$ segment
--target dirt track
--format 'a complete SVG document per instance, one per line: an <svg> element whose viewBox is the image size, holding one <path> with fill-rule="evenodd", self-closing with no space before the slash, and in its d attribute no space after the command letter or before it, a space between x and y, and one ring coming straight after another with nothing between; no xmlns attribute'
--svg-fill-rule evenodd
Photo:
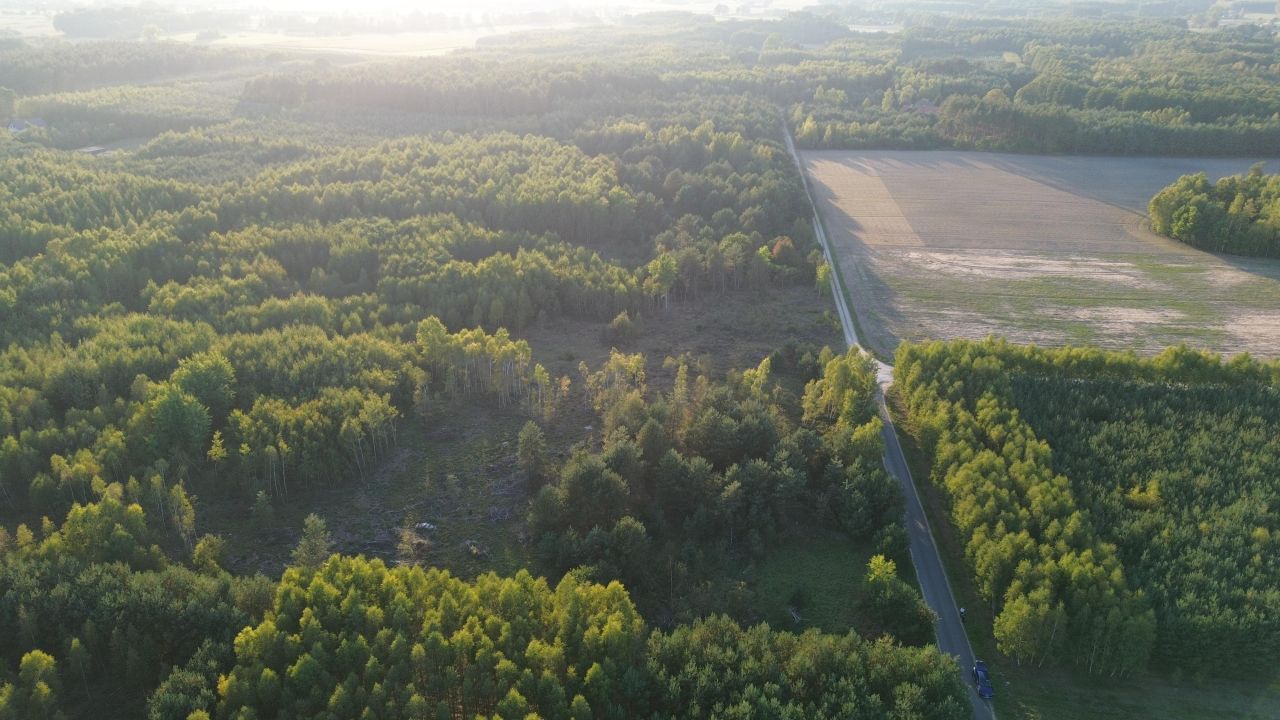
<svg viewBox="0 0 1280 720"><path fill-rule="evenodd" d="M954 152L804 152L803 156L841 270L855 301L866 343L889 354L900 339L979 337L994 333L1016 341L1042 344L1087 343L1148 353L1179 342L1227 353L1246 351L1266 357L1280 357L1280 261L1213 256L1154 235L1146 229L1143 211L1150 196L1182 174L1204 170L1213 178L1247 170L1250 160L1163 158L1066 158Z"/></svg>

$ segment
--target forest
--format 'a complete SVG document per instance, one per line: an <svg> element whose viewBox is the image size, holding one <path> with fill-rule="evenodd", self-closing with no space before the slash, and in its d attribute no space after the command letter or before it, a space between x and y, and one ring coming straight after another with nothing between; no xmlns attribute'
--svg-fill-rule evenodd
<svg viewBox="0 0 1280 720"><path fill-rule="evenodd" d="M149 531L142 510L109 497L77 511L39 540L26 533L11 542L0 565L0 614L5 656L17 669L13 681L0 685L0 718L62 717L65 712L145 693L145 705L126 708L128 716L161 719L312 717L448 718L739 717L743 711L779 717L958 718L964 693L952 662L932 648L903 648L886 637L871 642L856 635L794 634L760 625L746 629L720 614L666 632L646 624L620 583L597 584L569 573L554 585L523 572L509 578L487 573L468 582L438 568L394 567L361 557L330 556L322 521L313 521L295 553L295 564L276 582L259 576L233 577L217 565L216 541L203 540L193 569L146 548Z"/></svg>
<svg viewBox="0 0 1280 720"><path fill-rule="evenodd" d="M823 369L797 398L772 377L772 356L756 368L732 373L719 385L679 364L670 393L647 396L643 357L617 354L586 379L587 392L601 414L602 452L571 454L556 477L545 478L542 454L531 450L527 462L544 483L531 502L528 525L538 540L539 555L549 576L588 570L623 581L647 616L687 622L716 610L750 618L746 594L729 569L763 559L771 546L816 527L828 527L857 542L868 543L889 563L909 565L910 559L901 523L902 501L895 483L881 467L880 421L874 414L874 372L867 358L854 352L834 357L826 350L814 362ZM859 629L869 637L888 632L906 644L931 642L933 616L916 591L890 571L874 594L858 602ZM529 426L520 438L536 449L544 444Z"/></svg>
<svg viewBox="0 0 1280 720"><path fill-rule="evenodd" d="M789 129L803 148L963 148L1028 152L1271 154L1280 144L1275 37L1246 29L1194 32L1176 22L927 18L897 33L855 33L835 10L767 22L658 13L591 28L499 37L442 57L386 58L234 48L198 43L0 39L0 219L0 718L575 718L606 717L961 718L971 706L955 661L934 646L934 615L916 587L898 483L884 469L875 367L865 355L830 350L840 338L804 186L783 139ZM1276 649L1272 443L1279 365L1174 350L1153 360L1078 349L1045 351L993 343L902 346L897 388L966 544L966 560L994 613L1000 650L1022 662L1121 678L1210 656L1225 671L1248 668ZM1157 198L1172 236L1209 249L1269 254L1274 182L1257 173L1217 183L1186 178ZM87 9L61 17L68 34L137 35L140 13ZM1240 425L1235 459L1212 455L1207 439ZM1224 405L1208 390L1241 387L1247 403ZM1215 636L1238 638L1238 654L1204 646ZM1168 540L1157 556L1135 540L1153 532ZM1118 468L1095 459L1104 446L1126 455Z"/></svg>
<svg viewBox="0 0 1280 720"><path fill-rule="evenodd" d="M1123 675L1147 666L1241 676L1262 673L1280 635L1280 598L1274 549L1275 441L1280 364L1172 348L1153 358L1081 348L1043 349L993 341L905 344L897 354L911 431L932 459L932 480L945 487L956 527L966 538L965 555L980 591L996 610L996 638L1002 651L1024 662L1041 663L1063 658L1093 674Z"/></svg>
<svg viewBox="0 0 1280 720"><path fill-rule="evenodd" d="M1152 228L1159 233L1204 250L1246 256L1280 257L1280 176L1263 174L1262 165L1256 165L1246 175L1225 177L1211 183L1204 173L1181 177L1152 198L1149 207Z"/></svg>
<svg viewBox="0 0 1280 720"><path fill-rule="evenodd" d="M688 147L688 157L652 157L620 171L617 163L550 140L499 134L434 142L402 140L265 170L251 182L206 186L115 171L37 151L12 158L3 168L2 214L9 218L9 263L0 270L4 380L0 416L0 497L14 507L54 514L87 497L94 476L116 480L160 474L172 482L216 476L250 494L262 489L279 498L295 483L332 482L383 450L394 417L426 412L443 398L479 397L550 411L562 383L530 360L529 347L508 333L561 315L607 321L622 312L641 313L706 294L813 281L812 236L795 218L804 210L802 192L782 150L705 126L664 130L669 154ZM658 143L657 133L646 131L633 142ZM163 425L164 438L147 431ZM630 261L606 260L601 251Z"/></svg>
<svg viewBox="0 0 1280 720"><path fill-rule="evenodd" d="M412 543L393 568L380 560L336 555L324 521L311 514L284 576L232 575L221 567L224 539L213 535L188 538L185 564L158 547L171 535L193 529L194 513L180 484L167 489L160 477L83 489L59 527L45 516L37 533L24 524L0 534L0 644L18 674L0 688L0 717L53 717L104 696L149 718L234 717L548 717L728 717L744 711L787 717L958 718L966 701L954 665L931 645L933 615L914 588L896 575L896 562L909 563L897 487L879 466L879 422L871 403L875 377L868 359L856 352L834 357L829 351L815 362L823 368L796 398L770 377L771 358L718 384L681 366L670 394L648 398L643 357L618 354L584 381L606 429L602 453L577 452L557 470L538 422L530 421L520 435L518 456L537 492L529 512L549 581L522 571L512 578L487 573L469 581L414 561ZM854 541L875 542L864 598L852 599L865 623L843 635L740 626L729 567L760 557L780 536L817 521L838 529ZM228 363L201 358L180 363L175 384L192 387ZM343 424L367 413L348 410ZM810 663L781 661L800 654Z"/></svg>
<svg viewBox="0 0 1280 720"><path fill-rule="evenodd" d="M0 717L80 717L107 703L116 717L740 717L961 717L967 704L953 662L931 646L933 616L913 584L898 488L881 467L873 371L865 359L778 336L775 351L738 370L682 351L688 338L669 334L667 362L626 348L686 312L784 298L825 309L814 287L823 274L801 181L781 141L781 119L767 101L654 89L658 102L629 97L626 84L560 111L535 96L569 93L579 67L495 86L518 56L474 74L402 69L384 76L412 82L443 78L422 104L393 108L351 96L352 117L333 119L310 96L272 107L282 77L322 66L273 55L154 44L101 43L18 49L3 81L16 89L9 112L43 121L0 143L0 677ZM379 485L408 449L439 451L460 416L524 423L511 448L517 515L501 521L521 540L511 548L471 545L457 569L406 509L392 550L365 554L313 513L299 527L280 527L330 492L359 494ZM817 537L854 549L838 617L818 628L802 588L764 599L760 576L780 547ZM286 565L231 566L229 546L296 541ZM530 337L574 340L587 328L608 351L575 362ZM512 552L525 569L493 574L488 552ZM192 69L212 54L211 69L244 82L190 80ZM484 98L442 109L434 92ZM96 156L67 150L90 141L114 147ZM520 90L535 99L511 106L505 94ZM361 65L335 61L330 72L356 72Z"/></svg>
<svg viewBox="0 0 1280 720"><path fill-rule="evenodd" d="M814 62L854 62L854 73L828 80L792 106L791 117L798 143L813 148L971 149L1010 152L1130 155L1272 155L1280 145L1277 40L1271 32L1255 27L1205 33L1168 21L1041 20L1030 22L954 19L908 28L870 54L861 44L835 44Z"/></svg>
<svg viewBox="0 0 1280 720"><path fill-rule="evenodd" d="M216 125L242 113L324 117L362 133L381 126L415 130L468 129L527 131L568 139L604 108L633 118L667 110L719 121L722 128L760 133L781 107L800 145L809 148L971 149L1037 153L1271 155L1280 147L1280 66L1275 35L1255 26L1205 32L1172 19L1036 19L925 17L897 33L853 33L834 9L825 13L796 13L773 23L643 14L614 26L495 39L466 54L436 58L361 63L338 59L315 63L255 50L222 50L170 43L108 42L0 50L0 85L17 91L19 116L56 116L49 135L64 148L111 129L118 138ZM196 67L236 69L248 75L238 92L192 97L198 86L128 87L154 78L161 66L174 75Z"/></svg>
<svg viewBox="0 0 1280 720"><path fill-rule="evenodd" d="M511 121L539 114L544 128L582 107L623 98L713 97L732 92L766 100L783 109L800 146L817 149L970 149L1011 152L1134 155L1271 155L1280 147L1280 66L1275 35L1256 27L1203 33L1167 20L1098 21L1065 19L1022 21L934 18L894 34L853 34L835 17L808 15L773 24L764 33L758 25L730 22L686 23L673 30L651 19L563 44L552 34L539 45L518 47L528 61L507 69L508 48L497 45L454 62L408 61L375 71L368 67L294 68L267 74L245 86L245 99L271 107L356 107L409 112L429 110L451 116L495 115ZM666 50L673 39L686 49L678 55Z"/></svg>

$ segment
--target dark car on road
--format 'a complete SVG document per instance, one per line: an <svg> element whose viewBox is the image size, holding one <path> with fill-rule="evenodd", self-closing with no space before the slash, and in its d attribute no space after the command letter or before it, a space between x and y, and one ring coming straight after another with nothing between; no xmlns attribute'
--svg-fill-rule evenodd
<svg viewBox="0 0 1280 720"><path fill-rule="evenodd" d="M985 699L990 699L994 697L994 688L992 684L987 666L984 661L978 660L974 664L972 670L972 678L980 698Z"/></svg>

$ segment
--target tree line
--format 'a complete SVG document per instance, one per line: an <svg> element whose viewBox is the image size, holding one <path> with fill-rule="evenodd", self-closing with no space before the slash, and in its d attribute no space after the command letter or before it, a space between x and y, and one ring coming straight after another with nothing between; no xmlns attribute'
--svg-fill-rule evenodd
<svg viewBox="0 0 1280 720"><path fill-rule="evenodd" d="M1266 155L1279 145L1276 42L1272 34L1247 28L1199 32L1158 21L1041 20L1017 22L993 20L951 19L908 28L886 43L897 51L859 69L855 85L829 78L810 86L806 97L793 101L791 119L798 143L813 148L967 149L1048 153ZM824 59L841 57L834 47L814 53Z"/></svg>
<svg viewBox="0 0 1280 720"><path fill-rule="evenodd" d="M1275 37L1258 29L1193 30L1163 21L937 19L885 35L857 35L842 24L839 9L819 15L796 14L778 23L659 18L636 19L616 28L547 33L536 40L491 43L461 57L408 60L347 66L287 66L259 55L167 44L90 43L87 50L12 49L12 77L0 73L0 84L27 96L139 81L198 62L219 63L247 74L240 104L275 114L296 110L346 117L352 128L410 118L435 118L430 126L559 134L604 110L614 119L643 117L678 97L683 108L747 93L785 109L800 144L820 148L950 148L1057 153L1266 155L1280 140ZM62 119L49 132L69 143L113 122L141 136L200 124L226 112L224 96L171 101L175 88L148 90L148 103L119 103L117 88L80 96L56 96L30 101ZM74 64L95 51L106 57L97 82L70 83L63 79L99 76ZM146 109L153 96L169 109ZM654 39L681 43L679 53Z"/></svg>
<svg viewBox="0 0 1280 720"><path fill-rule="evenodd" d="M896 355L895 372L908 414L908 426L932 460L931 479L948 492L952 520L965 543L964 552L979 591L995 612L994 632L999 649L1019 662L1038 666L1065 660L1091 674L1122 676L1145 668L1157 633L1155 617L1143 592L1132 587L1113 545L1101 541L1086 507L1078 501L1069 481L1052 467L1050 447L1037 437L1009 399L1007 370L978 343L902 344Z"/></svg>
<svg viewBox="0 0 1280 720"><path fill-rule="evenodd" d="M87 89L97 86L133 84L207 70L241 68L264 61L269 55L253 50L213 48L182 42L148 42L102 41L80 42L46 41L38 44L23 42L0 48L0 86L11 88L22 96Z"/></svg>

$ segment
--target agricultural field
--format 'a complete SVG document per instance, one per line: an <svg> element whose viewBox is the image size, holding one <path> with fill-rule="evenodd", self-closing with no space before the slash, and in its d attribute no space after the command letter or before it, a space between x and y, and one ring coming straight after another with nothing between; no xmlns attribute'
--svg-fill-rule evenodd
<svg viewBox="0 0 1280 720"><path fill-rule="evenodd" d="M862 332L876 352L888 356L901 340L980 338L996 333L1014 342L1050 345L1081 343L1153 353L1178 342L1228 353L1246 351L1268 357L1280 356L1280 318L1273 310L1280 301L1280 261L1212 255L1155 235L1147 228L1145 205L1157 191L1183 174L1203 171L1213 178L1246 170L1252 159L1053 157L964 152L808 151L803 156L842 276L853 298Z"/></svg>

